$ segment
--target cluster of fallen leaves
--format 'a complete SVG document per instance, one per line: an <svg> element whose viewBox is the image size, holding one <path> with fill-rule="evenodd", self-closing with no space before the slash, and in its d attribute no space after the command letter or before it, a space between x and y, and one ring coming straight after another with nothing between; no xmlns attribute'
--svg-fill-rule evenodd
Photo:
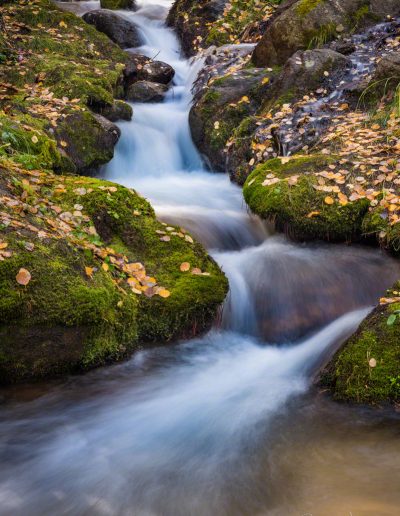
<svg viewBox="0 0 400 516"><path fill-rule="evenodd" d="M32 252L35 248L35 242L64 239L76 248L89 251L97 262L98 266L85 267L85 275L92 280L99 270L110 273L117 288L124 292L128 290L138 295L142 294L150 298L156 295L165 298L170 297L170 291L158 283L156 279L148 274L143 263L133 262L125 255L103 244L90 217L84 211L83 205L78 201L66 210L63 200L64 194L73 192L77 199L90 194L96 189L105 190L110 197L118 191L118 187L111 185L95 185L88 187L81 186L84 180L59 177L37 170L30 171L22 169L11 162L7 162L7 169L12 171L14 177L22 178L16 185L9 181L6 188L7 193L0 196L0 226L4 231L4 235L0 242L0 262L10 258L19 250L11 249L6 234L12 231L24 245L25 250ZM155 230L162 242L168 242L174 237L183 239L190 244L194 243L192 237L183 229L160 223L160 229ZM25 286L31 281L31 272L23 267L16 276L17 283ZM184 273L190 269L192 274L210 275L184 262L180 270ZM134 210L133 214L136 218L143 216L140 210ZM44 196L43 189L47 192Z"/></svg>
<svg viewBox="0 0 400 516"><path fill-rule="evenodd" d="M223 14L217 22L208 24L209 29L217 29L219 33L223 35L232 43L256 43L261 37L261 32L257 29L262 23L267 21L272 15L276 7L273 3L263 0L251 0L245 3L247 8L243 9L242 0L232 0L225 4Z"/></svg>

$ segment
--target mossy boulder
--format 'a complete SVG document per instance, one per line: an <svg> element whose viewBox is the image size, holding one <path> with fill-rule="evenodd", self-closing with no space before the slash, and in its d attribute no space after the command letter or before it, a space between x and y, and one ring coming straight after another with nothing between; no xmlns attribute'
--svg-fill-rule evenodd
<svg viewBox="0 0 400 516"><path fill-rule="evenodd" d="M114 148L120 136L120 129L114 124L102 116L85 111L75 113L68 116L60 123L55 131L55 137L59 145L60 150L65 151L67 156L72 162L76 172L83 174L93 173L102 164L106 163L112 159L114 152Z"/></svg>
<svg viewBox="0 0 400 516"><path fill-rule="evenodd" d="M262 217L275 223L276 227L297 239L304 240L322 239L334 242L341 241L352 241L361 239L363 218L368 210L369 200L363 199L342 205L324 192L318 189L318 179L316 173L325 169L331 164L335 162L335 158L322 155L313 155L309 156L295 156L291 158L278 158L272 159L256 167L246 180L243 191L245 200L252 211Z"/></svg>
<svg viewBox="0 0 400 516"><path fill-rule="evenodd" d="M396 403L400 402L400 320L399 316L400 302L377 307L361 325L357 332L352 336L336 354L322 373L320 379L321 386L329 388L336 400L366 404L385 404L389 402Z"/></svg>
<svg viewBox="0 0 400 516"><path fill-rule="evenodd" d="M1 174L1 192L7 196L0 219L2 230L0 253L0 382L5 383L54 375L58 373L85 369L122 358L147 342L164 342L176 338L195 334L209 327L227 291L227 281L214 261L207 256L203 248L180 228L171 228L158 222L149 203L131 190L102 180L57 176L46 173L24 171L10 164ZM28 271L32 278L25 286L18 283L17 276L21 269ZM184 261L190 264L189 272L182 272L180 267Z"/></svg>
<svg viewBox="0 0 400 516"><path fill-rule="evenodd" d="M400 14L400 6L397 0L299 0L295 2L287 2L287 8L282 10L279 15L275 17L254 50L253 61L256 66L263 66L282 65L296 51L320 46L347 32L351 32L361 27L383 20L389 15L394 16Z"/></svg>
<svg viewBox="0 0 400 516"><path fill-rule="evenodd" d="M100 0L100 2L101 8L106 9L116 10L121 9L134 9L136 8L136 4L135 0Z"/></svg>
<svg viewBox="0 0 400 516"><path fill-rule="evenodd" d="M242 69L240 71L213 79L196 97L189 115L189 119L192 137L194 142L200 151L206 158L214 169L221 171L225 170L226 162L225 145L233 133L243 120L253 114L259 106L259 99L257 95L257 87L266 76L266 71L257 69Z"/></svg>

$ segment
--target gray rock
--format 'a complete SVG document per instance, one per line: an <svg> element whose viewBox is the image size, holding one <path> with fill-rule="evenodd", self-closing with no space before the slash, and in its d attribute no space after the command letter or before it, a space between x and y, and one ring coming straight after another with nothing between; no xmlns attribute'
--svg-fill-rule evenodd
<svg viewBox="0 0 400 516"><path fill-rule="evenodd" d="M348 33L359 27L373 24L385 19L388 14L394 16L400 14L400 2L395 0L299 0L295 3L289 2L283 5L281 11L268 26L264 35L256 47L253 54L253 61L256 66L271 66L284 64L289 57L298 50L304 50L312 46L320 46L325 43L336 38L338 34Z"/></svg>
<svg viewBox="0 0 400 516"><path fill-rule="evenodd" d="M168 64L161 61L154 61L147 57L139 54L131 54L125 67L124 73L125 81L129 84L138 81L148 81L163 84L167 84L171 82L175 74L175 70Z"/></svg>
<svg viewBox="0 0 400 516"><path fill-rule="evenodd" d="M109 10L103 9L91 11L83 15L83 20L89 24L94 25L98 31L102 32L122 48L129 48L141 46L141 39L138 30L135 25L121 16Z"/></svg>
<svg viewBox="0 0 400 516"><path fill-rule="evenodd" d="M147 81L139 81L132 84L127 88L126 95L127 100L134 102L159 102L163 100L168 89L166 85L162 84L158 84L153 82Z"/></svg>
<svg viewBox="0 0 400 516"><path fill-rule="evenodd" d="M328 72L330 76L341 72L344 68L350 64L350 60L344 55L329 49L313 49L315 50L298 51L287 61L276 83L273 93L281 94L291 90L301 94L313 90L327 80L323 72Z"/></svg>
<svg viewBox="0 0 400 516"><path fill-rule="evenodd" d="M100 114L112 122L117 122L115 121L122 120L129 121L132 119L133 111L131 106L125 102L121 100L115 100L112 106L107 106L100 110L99 114Z"/></svg>

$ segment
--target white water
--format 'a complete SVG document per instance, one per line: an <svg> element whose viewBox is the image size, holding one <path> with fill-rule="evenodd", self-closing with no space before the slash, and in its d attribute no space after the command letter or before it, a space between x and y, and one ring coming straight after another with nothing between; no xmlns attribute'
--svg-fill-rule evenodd
<svg viewBox="0 0 400 516"><path fill-rule="evenodd" d="M289 478L282 483L281 443L273 426L284 420L282 436L286 436L291 423L287 407L308 390L315 371L347 336L353 332L385 285L389 286L398 273L397 267L376 252L344 247L307 247L293 245L281 237L270 236L261 221L246 214L240 190L224 176L206 171L191 140L187 121L191 87L202 61L191 64L179 57L179 46L173 34L155 16L166 12L141 1L142 10L127 15L141 27L144 38L143 51L171 63L177 71L174 86L164 104L134 104L134 121L120 124L123 133L113 161L103 170L104 177L135 188L153 202L159 215L187 227L210 248L230 279L231 291L224 310L223 327L195 340L175 346L144 351L135 355L130 362L98 371L49 389L47 394L32 402L5 405L0 431L0 515L71 515L210 516L303 513L291 512L294 507L306 509L310 503L291 504L294 489L284 496ZM289 335L304 336L280 346L267 344L266 335L278 341L289 340Z"/></svg>

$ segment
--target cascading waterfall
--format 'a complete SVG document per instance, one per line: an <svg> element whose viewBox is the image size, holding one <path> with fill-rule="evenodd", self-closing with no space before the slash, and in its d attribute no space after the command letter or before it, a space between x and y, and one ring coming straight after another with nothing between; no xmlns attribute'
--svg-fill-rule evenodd
<svg viewBox="0 0 400 516"><path fill-rule="evenodd" d="M186 227L207 246L229 277L231 290L225 306L222 327L189 342L138 352L129 362L101 370L46 388L38 398L26 403L10 400L3 410L4 419L0 424L0 514L22 515L81 514L99 515L178 516L303 514L311 505L298 478L307 474L313 487L312 468L301 470L306 457L296 447L291 432L294 427L299 444L312 434L316 439L332 437L325 425L326 414L317 417L313 402L307 402L306 392L317 368L357 326L384 287L389 286L399 272L395 263L374 251L357 248L293 245L282 237L271 235L262 222L246 213L239 188L230 183L227 177L206 171L191 139L188 123L191 85L201 67L201 59L191 64L181 58L177 39L162 23L170 0L157 0L157 6L142 0L136 13L123 13L138 25L144 38L140 52L168 62L177 70L175 82L163 104L134 104L134 120L120 124L122 135L112 162L101 172L105 178L133 187L151 200L161 218ZM340 500L319 502L320 514L339 514ZM369 467L368 458L353 454L361 469ZM380 451L384 457L391 457L391 435L387 434L388 449ZM346 447L346 439L340 439L326 450ZM355 423L348 415L335 424L343 429L343 421ZM386 491L393 480L388 475Z"/></svg>

